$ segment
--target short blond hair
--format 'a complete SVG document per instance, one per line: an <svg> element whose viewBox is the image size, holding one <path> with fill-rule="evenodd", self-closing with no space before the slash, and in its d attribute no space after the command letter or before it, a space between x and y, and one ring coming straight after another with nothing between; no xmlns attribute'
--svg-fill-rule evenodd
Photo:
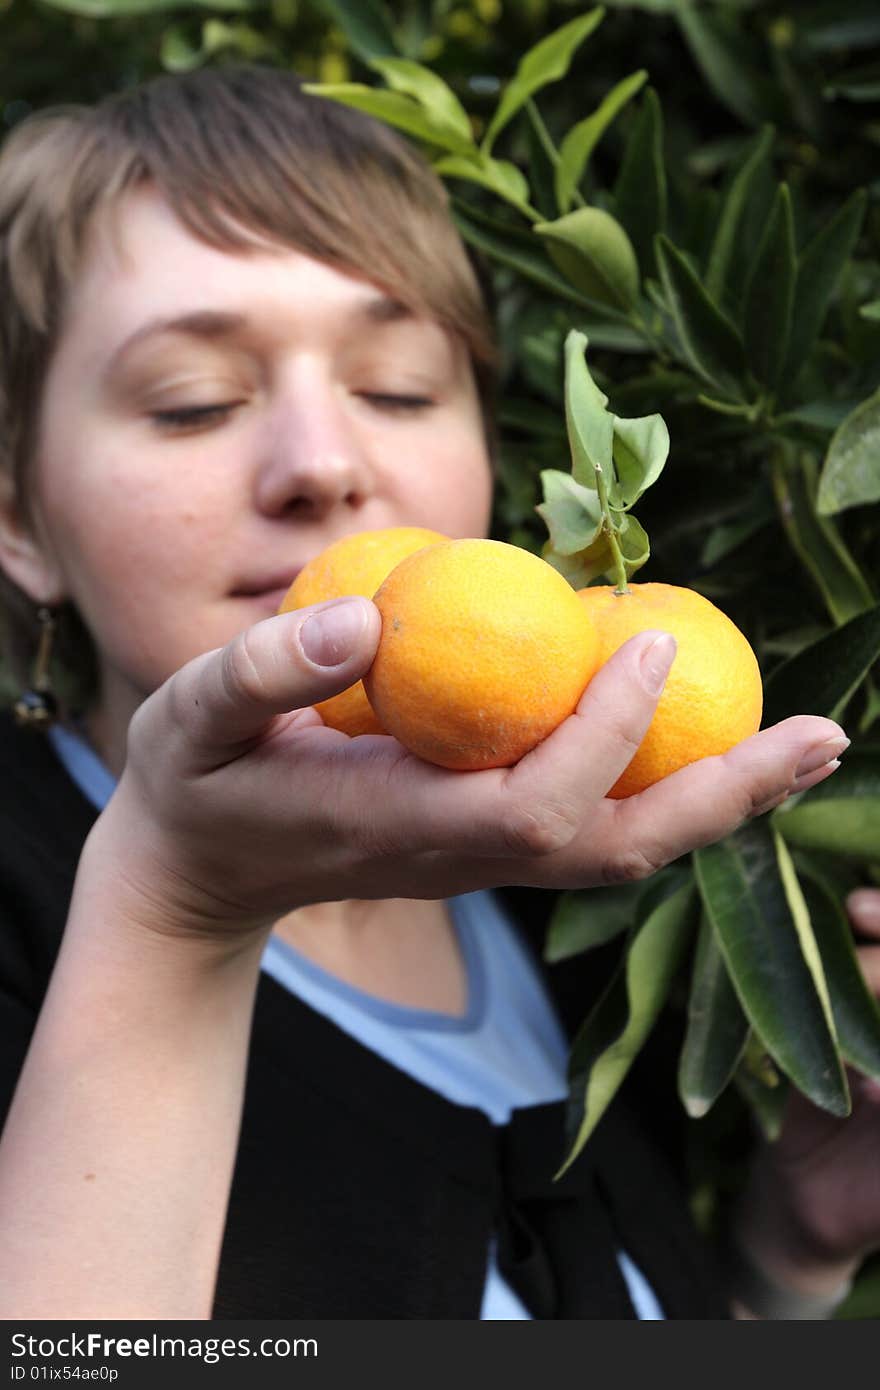
<svg viewBox="0 0 880 1390"><path fill-rule="evenodd" d="M95 106L59 106L31 116L9 134L0 154L0 470L11 481L23 519L29 520L26 479L35 444L43 386L60 329L68 290L77 273L94 216L141 182L155 185L190 232L222 249L245 250L267 237L337 267L368 276L414 312L426 314L464 340L473 365L490 453L494 453L494 377L496 358L487 276L464 246L453 223L444 186L416 150L386 126L337 103L304 94L295 75L271 68L244 64L160 77L108 97ZM37 636L33 604L0 573L0 601L5 617L6 656L17 680L25 679ZM95 668L89 640L75 613L64 612L58 628L63 657L89 687Z"/></svg>

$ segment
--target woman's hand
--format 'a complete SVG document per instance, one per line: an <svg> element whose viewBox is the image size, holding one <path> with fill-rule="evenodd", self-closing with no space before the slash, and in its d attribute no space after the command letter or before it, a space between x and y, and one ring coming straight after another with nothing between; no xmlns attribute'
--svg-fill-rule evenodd
<svg viewBox="0 0 880 1390"><path fill-rule="evenodd" d="M852 1115L839 1120L814 1106L795 1089L790 1095L779 1140L761 1147L754 1164L749 1188L742 1205L738 1235L740 1244L775 1283L813 1296L833 1292L848 1280L866 1255L880 1249L880 1084L850 1071ZM849 895L847 907L854 930L866 941L857 948L860 964L869 988L880 998L880 889L864 888Z"/></svg>
<svg viewBox="0 0 880 1390"><path fill-rule="evenodd" d="M388 736L348 737L324 726L311 705L352 684L371 664L381 629L377 610L365 599L348 599L265 620L181 669L142 705L131 724L125 773L86 850L91 862L103 860L119 891L121 874L136 916L163 929L217 932L263 927L282 913L315 901L396 897L440 898L458 892L506 884L583 887L641 877L693 848L720 838L749 817L823 778L846 741L838 725L823 718L799 716L758 734L721 757L702 760L624 802L605 798L648 728L675 647L671 638L655 632L636 636L593 678L574 715L514 767L461 774L425 764Z"/></svg>
<svg viewBox="0 0 880 1390"><path fill-rule="evenodd" d="M250 1025L264 934L278 916L308 902L361 897L441 897L467 889L515 883L576 887L637 876L733 829L743 818L826 775L842 736L831 721L803 717L759 734L724 756L698 763L624 803L605 799L649 725L671 654L668 639L634 638L595 676L574 715L514 768L458 774L424 764L387 736L351 739L324 726L310 705L348 686L370 666L379 637L379 613L364 599L268 619L180 670L142 705L131 724L126 766L116 792L93 828L81 859L63 943L0 1146L0 1315L8 1317L209 1317L238 1136ZM318 627L330 617L338 623L335 635Z"/></svg>

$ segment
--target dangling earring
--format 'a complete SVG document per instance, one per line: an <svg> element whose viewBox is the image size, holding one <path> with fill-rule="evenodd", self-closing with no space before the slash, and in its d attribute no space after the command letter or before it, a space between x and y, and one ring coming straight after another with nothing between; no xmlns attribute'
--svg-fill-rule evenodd
<svg viewBox="0 0 880 1390"><path fill-rule="evenodd" d="M21 694L14 708L15 719L18 724L40 730L46 730L57 718L57 701L52 691L49 671L55 627L55 617L49 608L41 607L37 614L40 625L39 645L33 669L31 686Z"/></svg>

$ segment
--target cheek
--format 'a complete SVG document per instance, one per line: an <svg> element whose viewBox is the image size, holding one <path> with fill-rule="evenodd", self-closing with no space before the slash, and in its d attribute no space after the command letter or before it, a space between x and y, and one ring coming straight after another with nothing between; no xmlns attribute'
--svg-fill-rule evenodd
<svg viewBox="0 0 880 1390"><path fill-rule="evenodd" d="M97 482L85 469L79 473L76 489L57 482L46 489L42 507L46 528L60 565L67 595L77 608L108 663L124 671L144 690L152 688L188 659L216 642L205 637L204 615L199 617L199 593L214 594L229 528L219 499L203 492L194 503L192 485L172 488L108 463ZM192 478L189 465L178 471L179 479Z"/></svg>
<svg viewBox="0 0 880 1390"><path fill-rule="evenodd" d="M433 441L433 446L422 450L422 465L410 471L411 485L420 491L420 504L430 519L423 523L455 537L479 536L487 532L491 515L493 481L490 462L482 442L476 442L473 428L448 433L445 439Z"/></svg>
<svg viewBox="0 0 880 1390"><path fill-rule="evenodd" d="M45 510L48 525L73 597L84 591L123 599L127 591L141 591L168 582L181 581L189 576L198 558L193 554L193 537L198 537L197 512L190 502L184 503L147 486L121 480L119 487L90 488L86 480L67 497L49 497Z"/></svg>
<svg viewBox="0 0 880 1390"><path fill-rule="evenodd" d="M55 466L47 466L40 478L41 506L52 541L64 565L66 579L74 595L82 588L108 592L146 589L193 580L214 551L236 502L215 461L192 449L178 457L153 458L141 439L108 447L101 431L84 432L74 450L54 450Z"/></svg>

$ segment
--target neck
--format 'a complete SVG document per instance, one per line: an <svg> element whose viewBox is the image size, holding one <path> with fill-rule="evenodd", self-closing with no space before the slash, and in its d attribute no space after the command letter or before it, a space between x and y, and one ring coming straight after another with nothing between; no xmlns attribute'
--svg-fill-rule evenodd
<svg viewBox="0 0 880 1390"><path fill-rule="evenodd" d="M127 730L128 724L126 720L124 728L118 725L101 710L88 712L84 720L84 729L86 738L109 771L118 779L121 775L125 764Z"/></svg>
<svg viewBox="0 0 880 1390"><path fill-rule="evenodd" d="M329 973L367 993L404 1006L437 1010L461 1016L467 1008L467 978L456 935L444 902L394 899L380 901L355 900L317 904L294 911L276 923L274 933Z"/></svg>
<svg viewBox="0 0 880 1390"><path fill-rule="evenodd" d="M101 671L98 697L86 713L83 721L86 738L109 771L118 779L122 774L126 759L128 729L132 718L145 697L144 693L134 689L129 682L121 680L112 669L105 666Z"/></svg>

